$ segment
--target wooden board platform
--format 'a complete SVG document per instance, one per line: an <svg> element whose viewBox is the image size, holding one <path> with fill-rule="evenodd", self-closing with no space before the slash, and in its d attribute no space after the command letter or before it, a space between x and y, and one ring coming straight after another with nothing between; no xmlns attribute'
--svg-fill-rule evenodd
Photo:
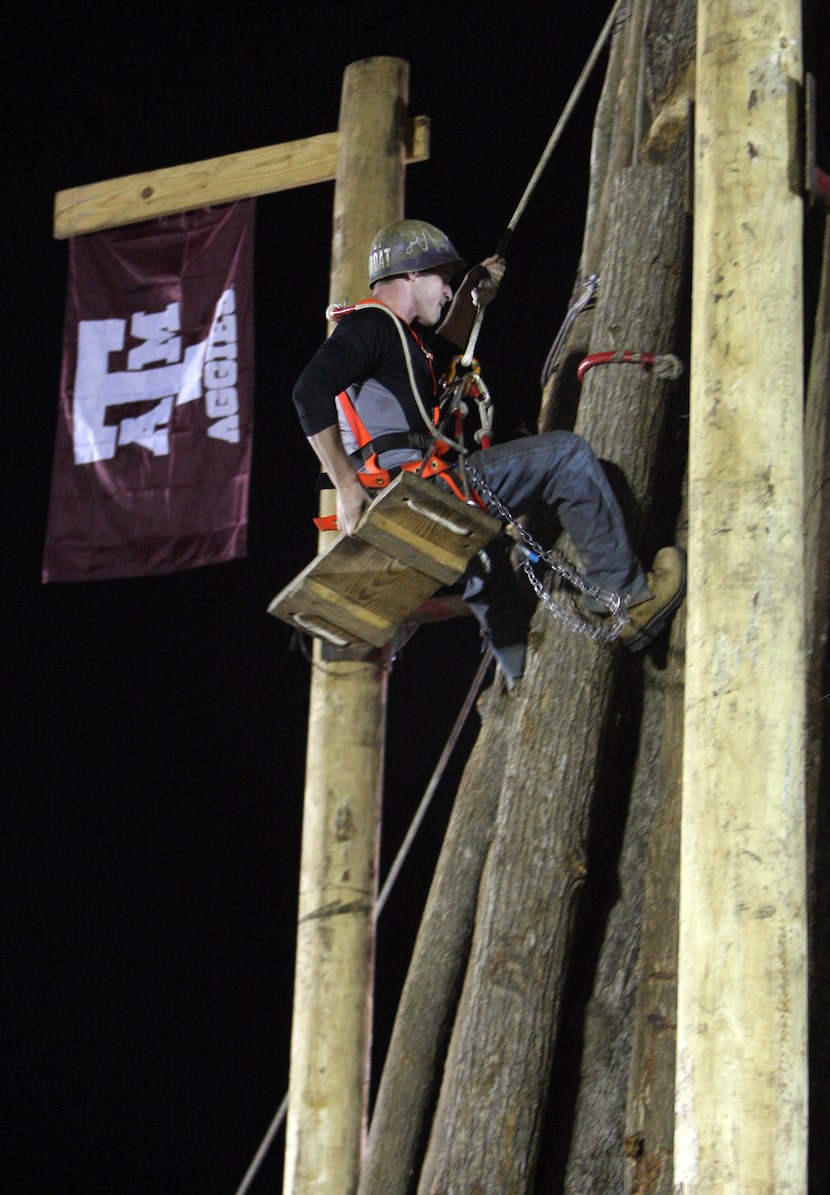
<svg viewBox="0 0 830 1195"><path fill-rule="evenodd" d="M440 587L458 581L477 552L500 533L501 523L473 505L463 503L442 486L403 472L370 506L353 537L340 536L270 602L268 613L340 649L362 644L377 648L389 643L400 626Z"/></svg>

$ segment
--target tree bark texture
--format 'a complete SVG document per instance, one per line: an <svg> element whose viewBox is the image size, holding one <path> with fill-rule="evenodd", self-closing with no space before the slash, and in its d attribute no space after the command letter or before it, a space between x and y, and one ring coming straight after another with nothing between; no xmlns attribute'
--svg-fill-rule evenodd
<svg viewBox="0 0 830 1195"><path fill-rule="evenodd" d="M682 729L685 608L675 617L668 660L648 660L642 671L640 738L618 867L619 895L607 918L592 994L583 1016L577 1004L571 1037L581 1037L581 1064L568 1109L559 1097L560 1084L552 1090L551 1132L571 1143L562 1181L565 1192L616 1191L670 1195L672 1178L679 800ZM690 147L695 28L694 4L648 7L633 23L628 37L639 41L639 107L631 154L640 163L667 163L688 177L683 160ZM687 449L683 414L677 411L658 457L670 476L680 476ZM671 317L682 324L689 294L684 286ZM630 720L637 695L632 690L623 707ZM587 353L577 337L571 345L572 359ZM676 541L685 547L685 517L682 513ZM588 312L581 329L589 334L594 327L593 312ZM579 941L591 938L591 921L587 916ZM657 506L666 499L660 482L654 489ZM644 261L648 259L648 238L638 245ZM632 45L626 56L629 70L637 57ZM645 867L645 850L650 842L649 865ZM584 244L591 245L590 224Z"/></svg>
<svg viewBox="0 0 830 1195"><path fill-rule="evenodd" d="M563 686L562 701L536 668L523 681L522 701L513 703L506 773L493 842L487 860L477 912L473 948L454 1029L429 1148L418 1189L422 1193L522 1192L528 1189L535 1163L539 1117L548 1083L553 1041L552 1020L558 1009L576 898L586 877L585 844L593 774L600 754L604 725L594 709L597 692L604 708L612 685L613 657L604 647L581 642L585 659ZM552 629L571 665L575 663L566 635L556 624ZM567 795L575 782L580 789L572 805Z"/></svg>
<svg viewBox="0 0 830 1195"><path fill-rule="evenodd" d="M672 629L668 665L664 675L653 675L652 687L664 689L658 807L649 834L648 860L644 876L643 915L625 1121L624 1149L628 1162L624 1178L626 1195L673 1195L674 1088L676 1035L678 903L680 820L685 620L685 605L678 613ZM678 541L685 543L685 528Z"/></svg>
<svg viewBox="0 0 830 1195"><path fill-rule="evenodd" d="M810 365L805 428L806 593L807 597L807 716L806 795L808 843L808 924L811 963L809 978L810 1010L810 1094L809 1191L820 1192L830 1187L830 1140L824 1127L830 1122L830 879L830 783L828 765L830 742L830 660L828 656L828 604L830 600L830 375L830 227L825 218L822 267Z"/></svg>
<svg viewBox="0 0 830 1195"><path fill-rule="evenodd" d="M421 1195L525 1192L533 1181L541 1124L579 895L587 876L587 847L597 776L603 756L620 652L568 632L542 608L533 622L537 648L532 643L521 691L509 700L506 771L493 842L482 879L472 948L428 1150L418 1189ZM662 353L675 348L686 241L683 168L649 167L625 171L618 182L594 328L597 349L632 347ZM671 385L628 365L595 370L583 396L578 427L619 480L624 479L624 499L641 539L649 511L657 449L669 415ZM651 264L647 285L641 285L643 244Z"/></svg>
<svg viewBox="0 0 830 1195"><path fill-rule="evenodd" d="M463 779L408 977L376 1105L360 1195L519 1195L526 1191L625 1191L630 1195L671 1195L676 1011L677 887L685 609L674 620L667 659L657 650L642 662L572 635L543 609L536 616L522 688L495 703ZM595 125L586 224L575 298L590 272L600 275L597 303L576 319L544 390L539 429L575 425L608 464L648 564L652 549L673 540L686 447L677 431L686 385L670 386L630 365L595 368L578 387L575 367L588 352L614 348L677 353L685 316L688 194L683 180L694 89L695 0L633 0L620 10ZM830 950L827 756L830 670L826 632L830 543L827 503L829 330L825 239L825 279L816 323L807 415L808 594L812 594L809 780L811 854L811 1192L828 1189L830 1139L823 1131L829 1104L827 961Z"/></svg>
<svg viewBox="0 0 830 1195"><path fill-rule="evenodd" d="M492 690L478 700L485 719L457 793L405 981L377 1095L357 1195L404 1195L412 1188L423 1153L436 1094L469 951L477 892L490 839L501 787L507 725L503 718L486 716L498 693Z"/></svg>
<svg viewBox="0 0 830 1195"><path fill-rule="evenodd" d="M554 1125L570 1142L563 1188L570 1195L593 1191L670 1195L672 1175L673 1103L680 763L681 759L685 613L682 607L673 623L667 660L648 658L626 678L624 703L618 716L620 744L615 754L620 763L635 749L630 802L616 784L600 786L609 828L614 827L615 804L622 804L625 824L620 852L611 854L605 883L617 885L618 895L608 913L606 901L596 901L579 934L580 943L604 932L591 994L581 1024L577 1019L572 1036L583 1036L578 1085L571 1109L560 1107ZM558 1083L551 1092L551 1104L557 1103ZM605 770L621 774L608 760Z"/></svg>
<svg viewBox="0 0 830 1195"><path fill-rule="evenodd" d="M695 0L631 0L621 8L612 36L607 67L594 124L590 161L591 165L581 257L571 302L577 301L588 278L598 272L607 232L608 214L620 170L643 161L661 162L673 153L678 140L687 138L694 90ZM580 397L575 369L588 350L594 313L590 307L577 317L561 348L556 365L544 380L540 421L541 430L573 426Z"/></svg>

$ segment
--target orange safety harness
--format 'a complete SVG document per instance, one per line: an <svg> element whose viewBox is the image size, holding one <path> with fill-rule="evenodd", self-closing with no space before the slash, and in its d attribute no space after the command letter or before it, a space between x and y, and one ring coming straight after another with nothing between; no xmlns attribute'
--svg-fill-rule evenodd
<svg viewBox="0 0 830 1195"><path fill-rule="evenodd" d="M336 400L350 428L364 461L363 469L355 474L367 490L381 490L387 487L403 470L428 478L439 478L461 502L477 504L483 510L486 506L480 495L471 489L463 474L459 474L454 463L446 458L450 451L460 451L459 441L464 413L463 406L455 411L454 439L442 433L440 426L441 407L438 403L434 406L429 420L410 370L410 380L414 396L428 428L427 436L433 441L434 447L418 459L387 469L380 466L378 458L380 449L376 449L371 436L346 391L339 393ZM432 364L432 354L426 349L417 333L390 308L378 299L368 299L350 307L329 306L326 313L328 319L336 320L347 314L373 306L385 311L393 318L400 335L404 328L415 341L427 360L432 380L434 394L438 394L438 382ZM336 516L324 516L313 520L319 531L336 529Z"/></svg>

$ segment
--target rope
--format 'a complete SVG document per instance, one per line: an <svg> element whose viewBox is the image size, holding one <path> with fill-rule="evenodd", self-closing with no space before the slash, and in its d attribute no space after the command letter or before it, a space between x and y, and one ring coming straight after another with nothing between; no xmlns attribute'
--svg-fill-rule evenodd
<svg viewBox="0 0 830 1195"><path fill-rule="evenodd" d="M411 824L399 850L376 902L376 917L380 914L396 881L414 839L442 777L450 757L479 692L492 657L490 649L486 646L475 676ZM246 1195L258 1170L286 1117L289 1097L286 1093L235 1195Z"/></svg>
<svg viewBox="0 0 830 1195"><path fill-rule="evenodd" d="M411 391L424 424L430 436L438 443L444 442L459 453L463 454L464 448L462 444L458 444L443 435L439 436L429 414L425 408L415 379L411 359L408 352L409 347L402 321L391 309L383 307L380 309L388 311L394 322L398 332L405 358Z"/></svg>
<svg viewBox="0 0 830 1195"><path fill-rule="evenodd" d="M503 255L509 240L558 142L599 55L613 27L617 12L625 0L617 0L582 71L522 197L509 222L497 251ZM285 1118L288 1101L286 1094L236 1194L245 1195L266 1153ZM484 655L470 691L454 728L453 735L458 736L482 682L490 657L489 649ZM378 914L391 888L390 879L394 881L416 831L410 830L378 899ZM471 361L483 318L484 308L479 306L464 359L467 365ZM440 777L440 772L436 780L435 774L416 814L416 819L421 821ZM418 404L423 420L432 431L432 426L419 400ZM442 770L446 763L449 752L446 747L438 764ZM450 444L463 455L463 446Z"/></svg>
<svg viewBox="0 0 830 1195"><path fill-rule="evenodd" d="M245 1195L271 1145L285 1118L288 1104L288 1093L286 1093L275 1116L246 1173L235 1195Z"/></svg>
<svg viewBox="0 0 830 1195"><path fill-rule="evenodd" d="M553 343L544 364L540 381L541 388L544 389L550 377L558 367L563 345L578 315L590 306L595 297L597 288L600 280L598 274L591 274L585 283L583 293L570 307Z"/></svg>
<svg viewBox="0 0 830 1195"><path fill-rule="evenodd" d="M444 772L448 761L478 694L491 658L491 651L486 647L475 677L422 799L377 900L377 912L379 916L393 887L407 854Z"/></svg>
<svg viewBox="0 0 830 1195"><path fill-rule="evenodd" d="M543 154L508 225L502 244L506 248L505 241L513 232L545 168L579 98L590 74L613 28L618 11L625 0L617 0L608 17L557 124L553 131Z"/></svg>
<svg viewBox="0 0 830 1195"><path fill-rule="evenodd" d="M499 243L496 251L500 256L504 256L511 237L560 139L598 58L613 29L618 12L625 0L616 0L612 9L589 56L531 177ZM477 311L463 359L465 366L472 361L484 314L484 307L480 306Z"/></svg>

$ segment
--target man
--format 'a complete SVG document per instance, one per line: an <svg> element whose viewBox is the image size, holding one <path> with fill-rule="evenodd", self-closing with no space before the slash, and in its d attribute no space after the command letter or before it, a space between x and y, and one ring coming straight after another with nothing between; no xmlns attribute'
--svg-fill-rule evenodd
<svg viewBox="0 0 830 1195"><path fill-rule="evenodd" d="M379 230L369 253L369 281L373 297L340 317L331 336L321 345L295 385L293 397L302 427L336 493L337 527L347 535L353 534L370 499L373 479L434 454L436 446L432 417L442 374L464 353L478 305L491 300L505 271L505 260L493 255L466 272L454 295L450 281L466 267L448 237L429 223L408 218ZM488 495L494 494L513 517L528 514L543 504L552 508L577 549L583 578L597 595L582 598L589 610L607 612L604 594L619 594L630 618L618 635L630 650L640 650L658 634L685 594L685 556L678 548L662 548L648 577L631 549L621 511L601 466L584 439L570 431L555 431L514 440L475 452L440 453L434 468L460 466L481 488L493 514L500 514ZM464 578L464 598L477 618L511 689L522 675L529 618L528 603L518 600L516 578L505 551L488 551L486 561L472 565ZM436 329L425 343L420 335L432 327Z"/></svg>

